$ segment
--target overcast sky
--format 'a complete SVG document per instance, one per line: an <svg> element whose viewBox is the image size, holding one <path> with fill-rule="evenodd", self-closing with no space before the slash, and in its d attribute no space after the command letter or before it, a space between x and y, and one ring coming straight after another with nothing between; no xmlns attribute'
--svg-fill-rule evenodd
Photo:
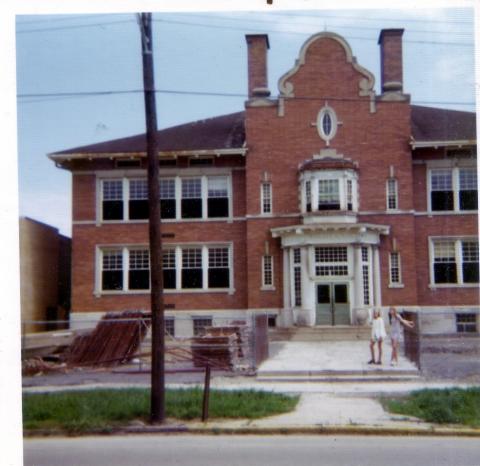
<svg viewBox="0 0 480 466"><path fill-rule="evenodd" d="M360 64L375 74L377 92L379 83L379 50L377 42L381 28L404 28L404 89L416 104L474 111L474 24L472 8L351 10L309 10L283 11L275 8L267 12L160 12L153 15L155 76L157 90L158 122L160 128L185 122L242 110L247 88L247 62L245 34L266 32L270 38L269 65L269 85L273 96L278 95L277 79L292 67L302 44L312 34L325 30L336 32L346 38ZM57 227L65 234L70 235L71 200L70 195L70 174L55 167L46 154L56 151L144 132L145 128L142 92L122 93L142 90L141 50L139 29L134 13L110 14L90 13L82 15L17 15L16 22L19 200L20 215L26 215ZM239 97L202 95L196 93L214 93L235 94ZM113 94L94 96L87 93L112 90Z"/></svg>

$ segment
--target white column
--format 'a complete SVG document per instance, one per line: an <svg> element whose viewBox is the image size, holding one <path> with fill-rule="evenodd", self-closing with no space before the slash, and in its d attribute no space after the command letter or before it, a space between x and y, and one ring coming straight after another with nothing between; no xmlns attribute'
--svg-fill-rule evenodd
<svg viewBox="0 0 480 466"><path fill-rule="evenodd" d="M363 297L364 293L363 288L363 281L362 258L361 245L355 244L354 247L354 267L355 271L354 275L355 297L355 308L359 308L364 307L364 302Z"/></svg>
<svg viewBox="0 0 480 466"><path fill-rule="evenodd" d="M311 182L311 196L312 208L312 212L318 211L318 179L312 177Z"/></svg>
<svg viewBox="0 0 480 466"><path fill-rule="evenodd" d="M374 299L374 303L376 307L381 306L381 282L380 265L379 250L378 246L372 246L373 256L373 273Z"/></svg>
<svg viewBox="0 0 480 466"><path fill-rule="evenodd" d="M306 320L305 324L314 326L315 322L315 310L316 312L315 303L315 287L314 283L310 278L310 274L308 269L308 265L311 261L308 260L308 255L310 252L310 248L306 247L301 247L302 271L302 309Z"/></svg>
<svg viewBox="0 0 480 466"><path fill-rule="evenodd" d="M290 255L290 249L284 247L283 252L283 308L281 312L279 325L281 326L288 327L293 326L293 314L291 298L291 287L292 281Z"/></svg>

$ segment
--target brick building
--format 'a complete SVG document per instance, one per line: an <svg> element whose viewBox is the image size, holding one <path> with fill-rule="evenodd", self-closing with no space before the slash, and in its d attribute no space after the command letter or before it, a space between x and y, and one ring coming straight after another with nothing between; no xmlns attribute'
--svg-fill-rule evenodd
<svg viewBox="0 0 480 466"><path fill-rule="evenodd" d="M167 234L163 262L165 291L169 317L189 317L174 332L190 335L196 319L212 319L217 315L237 317L259 310L276 316L277 325L362 325L372 308L395 305L427 315L441 310L441 318L427 320L426 332L455 332L463 322L468 330L478 331L479 295L475 114L413 105L402 84L402 29L381 30L379 45L381 57L381 95L374 93L374 75L357 63L346 40L328 31L312 36L302 47L294 67L279 79L277 98L270 97L266 67L269 42L267 35L248 35L248 99L242 112L159 130L160 199L164 229ZM72 320L79 325L81 320L97 318L108 310L149 309L149 276L145 134L50 154L58 166L73 172L73 257Z"/></svg>

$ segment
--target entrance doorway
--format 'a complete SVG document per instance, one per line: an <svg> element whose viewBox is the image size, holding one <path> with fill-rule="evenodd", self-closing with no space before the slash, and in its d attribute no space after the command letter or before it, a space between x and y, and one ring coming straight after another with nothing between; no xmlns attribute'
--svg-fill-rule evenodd
<svg viewBox="0 0 480 466"><path fill-rule="evenodd" d="M316 325L350 325L350 305L348 297L348 284L344 283L326 283L317 285L316 316Z"/></svg>

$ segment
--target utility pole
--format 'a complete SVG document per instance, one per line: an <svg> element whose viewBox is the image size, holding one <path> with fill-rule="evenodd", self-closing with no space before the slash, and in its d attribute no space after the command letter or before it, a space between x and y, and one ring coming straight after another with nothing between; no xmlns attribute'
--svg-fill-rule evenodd
<svg viewBox="0 0 480 466"><path fill-rule="evenodd" d="M164 334L164 313L163 288L161 219L159 193L159 176L158 149L156 137L157 131L157 124L153 61L153 50L151 20L151 13L141 13L139 16L142 44L143 74L147 144L149 219L150 269L151 296L152 336L151 388L150 419L152 423L163 423L165 419L165 377L164 354L165 343Z"/></svg>

